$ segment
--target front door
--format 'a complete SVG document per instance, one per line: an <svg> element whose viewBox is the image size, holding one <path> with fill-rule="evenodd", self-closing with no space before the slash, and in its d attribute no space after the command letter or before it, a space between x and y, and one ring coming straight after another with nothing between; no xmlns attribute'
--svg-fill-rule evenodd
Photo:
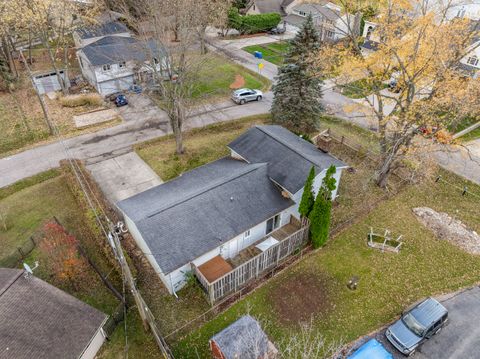
<svg viewBox="0 0 480 359"><path fill-rule="evenodd" d="M280 215L276 215L276 216L271 218L267 221L266 228L266 234L268 234L272 232L273 230L278 228L280 224Z"/></svg>

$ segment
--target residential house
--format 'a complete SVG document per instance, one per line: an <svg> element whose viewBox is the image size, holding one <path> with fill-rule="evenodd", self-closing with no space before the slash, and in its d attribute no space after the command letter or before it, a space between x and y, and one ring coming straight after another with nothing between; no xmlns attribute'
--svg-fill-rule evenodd
<svg viewBox="0 0 480 359"><path fill-rule="evenodd" d="M94 359L105 339L102 328L107 319L106 315L92 307L59 289L31 275L27 275L25 271L17 269L0 268L0 357L6 359L26 359L37 358L50 359L67 358Z"/></svg>
<svg viewBox="0 0 480 359"><path fill-rule="evenodd" d="M475 78L479 78L480 74L480 38L476 38L473 42L471 46L467 50L467 55L460 60L459 67L460 72L467 76Z"/></svg>
<svg viewBox="0 0 480 359"><path fill-rule="evenodd" d="M377 50L380 40L377 33L376 34L374 30L376 29L377 25L376 23L369 21L364 21L364 26L362 36L364 40L361 46L361 50L364 57L371 53Z"/></svg>
<svg viewBox="0 0 480 359"><path fill-rule="evenodd" d="M245 315L211 338L209 342L210 348L214 359L272 359L277 356L278 351L270 340L257 321L249 315Z"/></svg>
<svg viewBox="0 0 480 359"><path fill-rule="evenodd" d="M184 173L175 179L124 200L117 204L124 215L126 225L138 245L164 284L172 294L182 288L191 272L197 268L204 270L202 274L210 283L234 269L237 257L249 248L261 252L281 240L280 234L287 236L298 229L299 218L298 207L303 191L304 183L313 165L316 171L314 187L317 192L327 169L333 164L337 169L335 176L338 185L345 164L332 156L319 150L315 146L280 126L255 126L229 144L231 155ZM263 245L254 249L255 244ZM336 189L332 195L335 199Z"/></svg>
<svg viewBox="0 0 480 359"><path fill-rule="evenodd" d="M273 13L277 13L284 16L290 13L293 7L301 2L301 0L251 0L247 5L245 10L246 14L254 14Z"/></svg>
<svg viewBox="0 0 480 359"><path fill-rule="evenodd" d="M359 31L360 21L360 17L342 11L341 7L330 2L324 4L318 3L310 3L306 2L293 7L290 14L284 19L288 24L299 29L306 20L307 16L311 14L313 18L314 25L319 32L321 41L335 42L344 38L348 35L350 31Z"/></svg>
<svg viewBox="0 0 480 359"><path fill-rule="evenodd" d="M77 51L77 56L83 75L86 79L100 94L105 96L119 91L126 90L133 84L147 81L153 72L162 72L166 67L166 62L163 49L159 48L154 40L142 41L132 37L120 36L103 36L98 40L83 47Z"/></svg>

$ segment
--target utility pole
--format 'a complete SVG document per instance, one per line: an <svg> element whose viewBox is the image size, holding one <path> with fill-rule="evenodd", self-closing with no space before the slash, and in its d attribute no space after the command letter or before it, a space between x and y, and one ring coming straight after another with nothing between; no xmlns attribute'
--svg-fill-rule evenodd
<svg viewBox="0 0 480 359"><path fill-rule="evenodd" d="M134 279L124 255L119 236L120 233L127 231L123 230L123 225L120 221L117 225L113 225L113 223L109 222L110 231L108 235L110 243L114 251L116 257L121 267L124 279L126 282L133 296L145 330L147 331L150 329L165 359L174 359L173 355L157 327L155 319L143 298L138 290Z"/></svg>

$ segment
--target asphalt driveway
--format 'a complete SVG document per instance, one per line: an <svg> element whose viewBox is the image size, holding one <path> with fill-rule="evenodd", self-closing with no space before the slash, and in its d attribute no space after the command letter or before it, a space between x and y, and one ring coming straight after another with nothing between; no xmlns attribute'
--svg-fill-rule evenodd
<svg viewBox="0 0 480 359"><path fill-rule="evenodd" d="M437 299L446 307L449 312L449 320L444 328L437 334L421 346L413 356L417 359L461 359L480 358L480 287L475 287L464 291ZM394 358L404 358L386 339L384 335L385 328L374 335L377 340L381 341L387 350L394 355Z"/></svg>

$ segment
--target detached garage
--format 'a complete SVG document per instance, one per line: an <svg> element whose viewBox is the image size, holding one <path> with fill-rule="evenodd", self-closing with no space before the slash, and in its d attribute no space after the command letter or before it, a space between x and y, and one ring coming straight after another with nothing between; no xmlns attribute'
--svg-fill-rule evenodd
<svg viewBox="0 0 480 359"><path fill-rule="evenodd" d="M52 72L42 73L38 74L33 77L33 81L36 88L39 94L43 94L51 92L59 91L62 89L57 75L55 71L50 71ZM63 79L64 83L68 86L69 85L69 81L64 71L60 69L60 75Z"/></svg>

